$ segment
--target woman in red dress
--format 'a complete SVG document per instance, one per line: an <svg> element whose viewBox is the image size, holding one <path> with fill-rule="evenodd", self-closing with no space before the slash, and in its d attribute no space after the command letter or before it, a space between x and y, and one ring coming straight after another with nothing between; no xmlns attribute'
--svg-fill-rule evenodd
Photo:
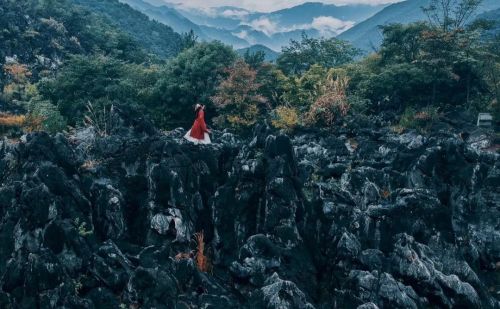
<svg viewBox="0 0 500 309"><path fill-rule="evenodd" d="M204 105L196 104L195 108L196 118L192 127L186 134L184 138L196 144L210 144L211 142L209 135L210 131L207 127L204 119L205 107Z"/></svg>

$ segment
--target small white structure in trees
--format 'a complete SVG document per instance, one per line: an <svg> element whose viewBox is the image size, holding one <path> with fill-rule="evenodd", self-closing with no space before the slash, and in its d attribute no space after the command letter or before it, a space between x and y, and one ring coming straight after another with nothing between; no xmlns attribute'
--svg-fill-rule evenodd
<svg viewBox="0 0 500 309"><path fill-rule="evenodd" d="M491 114L489 113L480 113L478 114L477 125L479 127L491 127L493 120L493 118Z"/></svg>

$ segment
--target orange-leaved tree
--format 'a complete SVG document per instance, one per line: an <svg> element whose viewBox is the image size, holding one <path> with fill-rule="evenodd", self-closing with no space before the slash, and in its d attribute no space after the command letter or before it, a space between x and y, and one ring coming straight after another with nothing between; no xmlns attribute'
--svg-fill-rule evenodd
<svg viewBox="0 0 500 309"><path fill-rule="evenodd" d="M32 75L31 71L28 69L27 65L18 63L11 63L3 65L3 69L6 75L7 84L4 87L3 92L4 98L8 101L27 101L29 98L29 92L32 90L33 86L30 82L30 79Z"/></svg>
<svg viewBox="0 0 500 309"><path fill-rule="evenodd" d="M238 130L247 128L255 124L262 113L267 107L267 101L258 91L261 85L256 82L257 72L242 60L238 60L233 66L227 69L228 77L218 86L216 95L212 97L212 101L219 112L219 116L215 118L216 124L225 127L230 127Z"/></svg>

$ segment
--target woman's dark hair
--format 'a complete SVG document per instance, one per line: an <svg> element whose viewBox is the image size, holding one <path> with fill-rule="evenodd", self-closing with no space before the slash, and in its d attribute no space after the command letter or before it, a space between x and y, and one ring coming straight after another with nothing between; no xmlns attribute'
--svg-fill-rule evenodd
<svg viewBox="0 0 500 309"><path fill-rule="evenodd" d="M195 116L197 117L199 112L203 107L204 106L200 104L195 110Z"/></svg>

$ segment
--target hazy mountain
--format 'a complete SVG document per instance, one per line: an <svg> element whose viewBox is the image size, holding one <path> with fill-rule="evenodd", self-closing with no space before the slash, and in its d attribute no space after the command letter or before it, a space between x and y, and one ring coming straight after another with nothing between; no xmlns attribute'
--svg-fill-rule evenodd
<svg viewBox="0 0 500 309"><path fill-rule="evenodd" d="M145 14L151 18L169 26L173 28L176 32L181 33L188 32L192 29L199 37L206 38L201 29L198 25L194 23L179 13L173 8L166 5L156 6L142 0L120 0L120 1L129 5L133 8Z"/></svg>
<svg viewBox="0 0 500 309"><path fill-rule="evenodd" d="M248 47L250 44L245 40L234 35L229 31L221 28L217 28L203 25L198 25L183 15L172 5L165 5L157 6L142 0L119 0L122 2L128 4L135 9L149 16L150 18L167 25L173 28L176 32L183 33L193 30L196 35L202 40L218 40L238 48Z"/></svg>
<svg viewBox="0 0 500 309"><path fill-rule="evenodd" d="M253 45L249 47L237 50L237 53L242 56L248 51L252 54L259 52L264 52L265 54L265 60L269 62L273 62L279 57L280 53L274 51L263 45Z"/></svg>
<svg viewBox="0 0 500 309"><path fill-rule="evenodd" d="M265 17L270 19L277 23L281 27L294 27L301 25L311 24L315 18L326 16L335 18L344 21L360 22L374 15L387 5L350 5L338 6L331 4L326 4L319 2L310 2L290 8L284 9L269 13L256 13L249 16L249 19L255 19Z"/></svg>
<svg viewBox="0 0 500 309"><path fill-rule="evenodd" d="M226 6L207 9L193 8L189 8L181 6L177 6L176 9L183 15L195 23L202 25L230 30L237 28L246 17L253 13L253 12L240 8L230 6Z"/></svg>
<svg viewBox="0 0 500 309"><path fill-rule="evenodd" d="M394 23L401 23L405 24L417 21L423 21L428 19L421 9L429 4L429 0L409 0L402 2L393 4L386 7L376 14L339 35L339 38L351 41L357 47L367 52L372 51L380 46L382 39L382 33L378 26ZM477 14L500 7L500 1L496 0L485 0L478 10Z"/></svg>
<svg viewBox="0 0 500 309"><path fill-rule="evenodd" d="M235 35L243 39L244 39L252 45L264 45L269 48L275 51L280 51L282 47L288 45L292 39L297 40L301 38L303 33L311 37L319 37L321 36L320 32L314 29L306 29L308 30L300 29L270 34L269 35L261 31L253 29L253 28L247 25L244 25L237 28L233 33Z"/></svg>
<svg viewBox="0 0 500 309"><path fill-rule="evenodd" d="M488 38L500 35L500 7L499 9L491 10L483 13L477 16L477 19L487 20L487 21L491 22L491 29L490 29L483 35Z"/></svg>
<svg viewBox="0 0 500 309"><path fill-rule="evenodd" d="M199 26L207 36L213 40L218 40L226 44L231 45L235 48L240 48L247 47L251 44L248 41L239 37L228 30L222 29L206 26Z"/></svg>
<svg viewBox="0 0 500 309"><path fill-rule="evenodd" d="M176 6L176 9L188 18L197 24L230 30L239 33L242 31L241 26L245 25L249 26L255 30L264 33L266 37L263 39L272 39L273 34L298 30L300 31L314 29L321 35L330 37L335 36L351 27L358 22L366 19L373 15L382 9L385 5L372 6L368 5L360 5L338 6L315 2L312 2L293 7L268 13L253 12L235 7L230 7L226 6L208 9L188 8L181 6ZM248 40L252 43L268 44L260 39L258 33L254 33ZM246 34L241 33L240 37ZM243 31L249 31L244 28Z"/></svg>
<svg viewBox="0 0 500 309"><path fill-rule="evenodd" d="M185 32L186 28L193 29L198 36L203 39L216 39L239 48L257 44L264 45L276 51L281 50L282 46L287 45L291 39L299 39L303 31L314 37L324 36L329 37L335 36L351 27L358 22L366 19L381 10L385 5L372 6L368 5L358 5L338 6L314 2L307 3L294 7L267 13L254 12L233 6L225 6L206 9L186 7L182 4L162 4L161 0L121 0L128 3L136 2L135 7L153 18L172 26L176 30ZM179 26L179 14L189 21ZM145 3L149 1L149 5L137 5L138 2ZM193 24L199 26L197 29Z"/></svg>

